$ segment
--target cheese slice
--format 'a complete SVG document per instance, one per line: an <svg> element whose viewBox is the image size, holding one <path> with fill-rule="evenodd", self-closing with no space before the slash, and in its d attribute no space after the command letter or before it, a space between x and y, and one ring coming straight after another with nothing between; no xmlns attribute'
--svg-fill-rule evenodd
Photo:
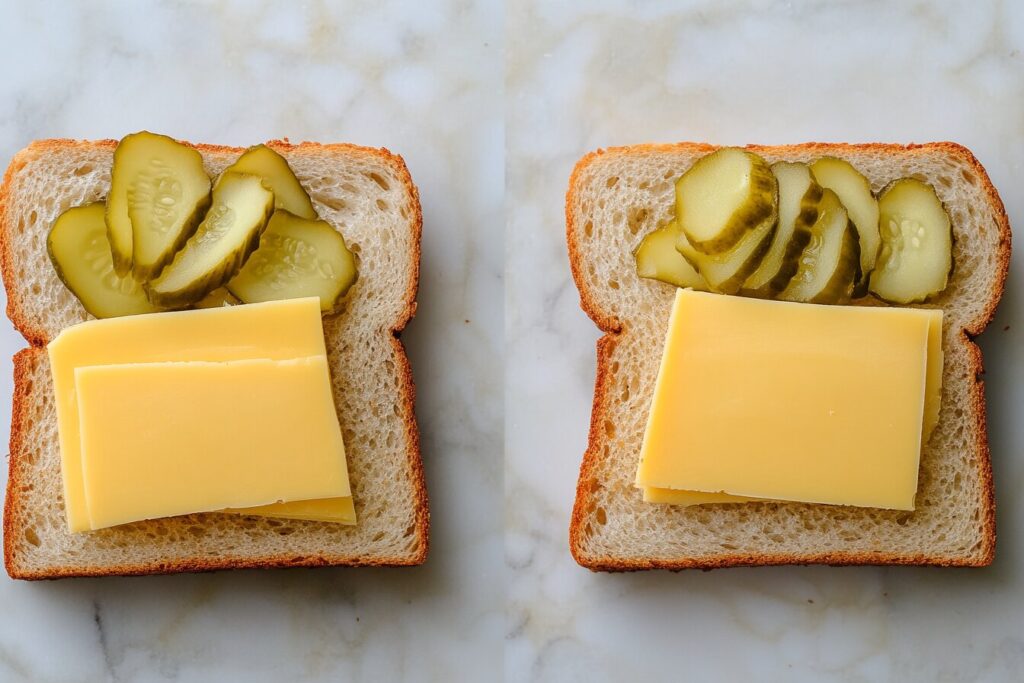
<svg viewBox="0 0 1024 683"><path fill-rule="evenodd" d="M78 367L74 372L79 411L83 483L91 530L140 520L301 500L351 496L341 432L335 414L326 355L288 360L247 360L224 362L173 362Z"/></svg>
<svg viewBox="0 0 1024 683"><path fill-rule="evenodd" d="M325 354L319 298L306 298L210 309L131 316L91 321L65 329L49 344L48 349L55 394L66 515L71 532L89 530L81 471L79 421L74 376L75 369L84 366L167 361L227 361L259 358L279 360ZM312 518L356 523L351 500L334 500L320 503L321 513ZM265 510L242 512L283 517L294 503Z"/></svg>
<svg viewBox="0 0 1024 683"><path fill-rule="evenodd" d="M942 347L942 310L927 310L929 325L928 331L927 366L922 444L927 443L938 421L941 401L944 354ZM764 499L732 495L725 493L713 493L641 486L644 502L686 506L719 503L742 503L754 501L763 501Z"/></svg>
<svg viewBox="0 0 1024 683"><path fill-rule="evenodd" d="M656 498L660 489L771 499L913 510L925 412L926 378L936 373L928 355L929 338L941 337L941 310L824 306L767 301L680 290L676 296L635 483Z"/></svg>

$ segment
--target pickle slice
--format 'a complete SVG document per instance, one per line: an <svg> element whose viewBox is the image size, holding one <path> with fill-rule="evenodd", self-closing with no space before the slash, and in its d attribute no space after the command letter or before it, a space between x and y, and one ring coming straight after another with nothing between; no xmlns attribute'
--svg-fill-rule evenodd
<svg viewBox="0 0 1024 683"><path fill-rule="evenodd" d="M875 267L881 241L879 233L879 205L872 192L869 181L847 161L833 157L823 157L812 164L811 169L817 182L824 188L832 189L840 199L857 229L859 239L861 276L855 286L853 297L859 297L867 294L868 280L871 272Z"/></svg>
<svg viewBox="0 0 1024 683"><path fill-rule="evenodd" d="M904 304L924 301L945 289L952 266L952 235L950 218L931 185L911 178L903 178L892 182L883 190L879 198L881 237L882 244L878 261L870 279L870 291L880 298L891 303Z"/></svg>
<svg viewBox="0 0 1024 683"><path fill-rule="evenodd" d="M677 237L676 248L697 270L711 290L727 294L736 294L745 281L759 265L770 244L777 224L773 217L753 230L728 252L715 255L709 255L699 252L690 244L684 231L680 230Z"/></svg>
<svg viewBox="0 0 1024 683"><path fill-rule="evenodd" d="M679 287L688 287L699 290L708 291L708 286L703 278L676 248L679 232L677 223L673 221L647 234L634 252L638 277L658 280Z"/></svg>
<svg viewBox="0 0 1024 683"><path fill-rule="evenodd" d="M151 302L167 307L180 307L192 304L223 285L236 274L250 254L255 250L273 209L273 193L263 185L258 176L226 172L219 178L213 193L213 204L195 233L156 279L144 284Z"/></svg>
<svg viewBox="0 0 1024 683"><path fill-rule="evenodd" d="M210 180L203 168L200 152L169 137L144 131L123 137L115 150L106 218L115 266L120 274L127 274L129 266L136 280L145 281L157 275L195 230L210 202Z"/></svg>
<svg viewBox="0 0 1024 683"><path fill-rule="evenodd" d="M737 148L722 148L699 159L676 183L676 212L678 224L693 249L703 254L713 255L727 252L738 244L747 234L767 221L774 222L777 213L778 193L776 178L766 162L756 154Z"/></svg>
<svg viewBox="0 0 1024 683"><path fill-rule="evenodd" d="M297 216L313 220L318 217L311 200L286 161L280 154L265 145L261 144L248 148L225 172L236 172L260 176L274 193L275 199L275 209L284 209Z"/></svg>
<svg viewBox="0 0 1024 683"><path fill-rule="evenodd" d="M59 278L78 299L89 314L99 318L157 312L159 308L150 303L141 287L130 275L119 276L114 269L105 216L105 203L99 202L69 209L59 216L50 230L47 240L47 251Z"/></svg>
<svg viewBox="0 0 1024 683"><path fill-rule="evenodd" d="M779 221L774 237L761 263L743 285L747 293L764 296L771 296L783 290L798 270L800 254L810 241L811 229L819 216L819 205L823 196L822 187L815 182L808 167L803 163L778 162L770 166L778 181L779 195Z"/></svg>
<svg viewBox="0 0 1024 683"><path fill-rule="evenodd" d="M227 285L228 289L244 303L255 303L273 300L319 296L322 311L331 311L357 279L356 261L347 247L341 234L325 221L301 218L283 210L277 210L272 216L256 250L238 273Z"/></svg>
<svg viewBox="0 0 1024 683"><path fill-rule="evenodd" d="M845 208L832 190L825 189L820 207L821 215L813 227L810 241L799 257L799 268L786 288L777 298L792 301L828 304L841 303L850 299L855 282L859 276L859 242L855 226L849 218Z"/></svg>

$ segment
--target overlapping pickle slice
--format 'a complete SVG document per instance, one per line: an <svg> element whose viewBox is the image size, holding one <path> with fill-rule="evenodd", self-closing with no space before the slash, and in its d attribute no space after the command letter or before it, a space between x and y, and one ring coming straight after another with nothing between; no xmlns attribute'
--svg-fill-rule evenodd
<svg viewBox="0 0 1024 683"><path fill-rule="evenodd" d="M705 291L709 288L703 278L676 248L676 244L679 238L678 224L674 221L647 234L634 252L638 277L658 280L679 287L687 287Z"/></svg>
<svg viewBox="0 0 1024 683"><path fill-rule="evenodd" d="M772 296L783 290L798 270L800 255L810 241L812 228L819 216L819 206L823 197L822 187L816 182L805 163L777 162L770 167L777 178L779 195L778 226L771 243L759 266L744 283L743 292L759 296Z"/></svg>
<svg viewBox="0 0 1024 683"><path fill-rule="evenodd" d="M258 245L260 237L273 211L274 195L261 181L260 177L232 172L223 174L218 180L214 189L212 205L195 233L156 279L144 285L151 302L166 307L182 307L195 303L231 279Z"/></svg>
<svg viewBox="0 0 1024 683"><path fill-rule="evenodd" d="M912 178L903 178L890 183L879 196L881 248L876 266L870 277L870 291L883 300L898 304L921 302L945 289L952 266L952 236L950 219L931 185Z"/></svg>
<svg viewBox="0 0 1024 683"><path fill-rule="evenodd" d="M169 137L144 131L126 136L120 141L114 153L106 218L115 269L120 274L126 274L130 269L136 280L144 281L156 276L192 234L210 203L210 180L203 167L202 158L198 151Z"/></svg>
<svg viewBox="0 0 1024 683"><path fill-rule="evenodd" d="M265 145L261 144L247 149L224 173L235 172L259 176L274 193L275 201L275 209L283 209L301 218L314 219L318 217L311 200L285 159L278 153Z"/></svg>
<svg viewBox="0 0 1024 683"><path fill-rule="evenodd" d="M58 217L47 236L47 250L58 276L91 315L101 318L156 312L161 309L150 303L140 285L129 275L118 275L114 267L105 218L106 205L98 202L69 209Z"/></svg>
<svg viewBox="0 0 1024 683"><path fill-rule="evenodd" d="M811 170L816 180L822 187L833 190L847 210L849 217L856 226L859 239L861 276L855 286L853 297L860 297L867 293L869 275L875 267L880 246L879 223L879 207L867 179L847 161L833 157L824 157L811 164Z"/></svg>
<svg viewBox="0 0 1024 683"><path fill-rule="evenodd" d="M341 234L325 221L301 218L282 209L273 214L256 250L238 273L227 285L229 291L245 303L255 303L272 300L314 296L319 296L322 311L332 311L357 278L356 263Z"/></svg>
<svg viewBox="0 0 1024 683"><path fill-rule="evenodd" d="M773 217L750 231L730 250L721 254L709 255L701 253L690 244L684 231L680 230L676 242L676 248L694 267L713 291L729 294L736 294L746 280L758 266L769 246L776 227L776 221Z"/></svg>
<svg viewBox="0 0 1024 683"><path fill-rule="evenodd" d="M717 255L732 250L753 231L766 222L774 223L777 215L777 181L769 166L761 157L748 151L736 148L722 148L699 159L676 183L676 215L679 227L693 251L707 255Z"/></svg>
<svg viewBox="0 0 1024 683"><path fill-rule="evenodd" d="M859 244L856 228L848 216L847 211L833 191L825 189L820 207L820 217L811 230L811 239L799 257L798 270L788 285L777 298L791 301L830 304L841 303L850 299L855 282L859 277Z"/></svg>

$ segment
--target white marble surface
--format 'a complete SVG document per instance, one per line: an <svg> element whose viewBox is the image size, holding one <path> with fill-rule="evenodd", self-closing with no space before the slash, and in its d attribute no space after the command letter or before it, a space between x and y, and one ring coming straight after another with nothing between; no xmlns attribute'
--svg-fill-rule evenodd
<svg viewBox="0 0 1024 683"><path fill-rule="evenodd" d="M779 681L1010 681L1024 676L1024 507L1018 494L1024 484L1024 432L1020 422L1024 382L1019 257L997 317L981 340L986 362L992 453L997 484L999 539L995 566L980 570L796 567L598 576L575 565L567 550L567 526L590 413L597 329L581 311L566 263L563 205L568 176L576 159L593 148L650 141L704 140L719 143L835 141L959 141L974 150L1001 191L1013 224L1024 226L1024 6L1009 2L624 2L554 3L538 1L513 2L507 16L508 214L506 277L506 542L508 613L505 670L509 681L728 680Z"/></svg>
<svg viewBox="0 0 1024 683"><path fill-rule="evenodd" d="M501 5L452 1L379 3L371 2L7 2L0 4L0 158L7 159L32 139L41 137L112 138L145 128L196 141L244 145L278 137L386 146L404 156L421 191L424 216L420 311L403 336L413 362L433 523L430 559L422 568L385 570L345 569L230 572L207 575L26 583L11 581L0 571L0 681L378 681L487 680L500 670L503 627L501 481L502 226ZM0 424L9 425L11 377L8 364L0 375ZM0 357L7 357L24 344L5 319L0 324Z"/></svg>

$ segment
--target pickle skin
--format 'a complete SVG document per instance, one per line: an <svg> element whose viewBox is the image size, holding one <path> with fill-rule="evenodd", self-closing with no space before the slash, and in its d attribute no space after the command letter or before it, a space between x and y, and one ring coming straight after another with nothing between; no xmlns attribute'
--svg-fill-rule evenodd
<svg viewBox="0 0 1024 683"><path fill-rule="evenodd" d="M307 219L317 219L318 215L307 192L295 175L286 159L277 152L261 143L247 149L224 173L235 172L260 176L275 195L275 209L287 211L296 216Z"/></svg>
<svg viewBox="0 0 1024 683"><path fill-rule="evenodd" d="M673 221L648 233L633 252L638 277L657 280L678 287L707 291L709 287L703 278L676 248L676 243L680 237L677 222Z"/></svg>
<svg viewBox="0 0 1024 683"><path fill-rule="evenodd" d="M849 218L845 208L832 190L825 189L821 208L821 216L813 228L811 241L799 259L800 266L797 272L777 298L790 301L825 304L845 303L850 299L860 267L859 241L854 223ZM839 239L839 244L835 262L825 262L823 252L830 239ZM813 283L821 277L820 268L830 268L826 282ZM817 289L808 289L809 283L817 284Z"/></svg>
<svg viewBox="0 0 1024 683"><path fill-rule="evenodd" d="M108 228L105 221L106 206L102 201L69 209L60 215L54 223L47 237L47 252L59 279L76 297L88 313L97 318L104 318L156 312L162 310L150 303L140 285L128 274L120 277L114 268L113 257L107 235Z"/></svg>
<svg viewBox="0 0 1024 683"><path fill-rule="evenodd" d="M798 270L800 256L811 239L811 231L819 216L819 206L822 202L824 190L815 180L808 167L803 163L779 161L772 165L771 169L778 179L779 193L779 223L770 245L761 263L745 282L741 291L744 295L771 298L783 290ZM792 225L785 245L777 248L777 241L786 238L783 223L783 188L799 191L800 185L794 185L795 181L806 183L806 188L800 197L796 214L792 219ZM772 252L778 253L777 249L783 249L775 260ZM799 181L793 178L793 173L800 173Z"/></svg>
<svg viewBox="0 0 1024 683"><path fill-rule="evenodd" d="M280 209L275 211L260 239L260 246L249 258L238 274L227 283L227 289L243 303L257 303L266 301L313 296L319 297L322 312L329 313L335 311L343 298L358 279L358 271L354 256L347 246L342 235L325 221L305 219Z"/></svg>
<svg viewBox="0 0 1024 683"><path fill-rule="evenodd" d="M273 213L274 202L272 193L258 176L235 173L224 173L218 180L213 191L213 204L196 232L156 279L145 283L144 290L152 303L168 308L180 308L195 304L212 291L225 285L241 268L250 255L258 246L260 237ZM232 206L220 196L226 193L233 183L248 183L251 189L259 186L258 197L259 205L255 207L255 220L240 227L236 225L217 225L227 217L236 216L245 206ZM167 282L189 266L188 259L192 259L194 253L218 247L228 250L215 263L204 269L199 269L195 276L176 286L168 285ZM193 258L203 258L201 254ZM234 235L236 229L240 234Z"/></svg>
<svg viewBox="0 0 1024 683"><path fill-rule="evenodd" d="M945 290L954 268L952 256L952 224L947 210L930 184L911 178L900 178L889 183L879 195L881 245L877 264L870 276L869 291L880 300L899 305L922 303ZM908 257L904 252L910 250L912 255L920 255L922 247L931 246L933 257L930 263L907 265ZM896 196L898 192L917 194L909 199L917 202L916 216L894 204L898 202L906 203L909 198ZM899 281L900 269L906 270L915 266L925 272L912 274L910 280ZM908 221L916 223L914 234L907 236ZM921 201L928 205L922 208Z"/></svg>
<svg viewBox="0 0 1024 683"><path fill-rule="evenodd" d="M778 204L778 188L776 179L766 161L757 154L738 148L722 148L699 159L677 180L675 188L676 204L676 217L680 227L693 250L705 255L716 255L730 251L745 237L768 221L777 220ZM688 224L686 190L699 173L708 171L711 165L722 160L724 155L733 155L737 153L743 154L750 164L750 177L747 197L739 207L713 237L702 239L695 237L694 226Z"/></svg>
<svg viewBox="0 0 1024 683"><path fill-rule="evenodd" d="M777 227L777 222L773 220L763 223L752 231L731 250L725 253L714 256L705 255L693 248L689 243L685 233L681 229L676 243L676 248L698 272L704 279L711 291L726 294L736 294L750 275L756 270L768 249ZM747 250L745 258L740 254ZM724 266L732 266L731 271Z"/></svg>

